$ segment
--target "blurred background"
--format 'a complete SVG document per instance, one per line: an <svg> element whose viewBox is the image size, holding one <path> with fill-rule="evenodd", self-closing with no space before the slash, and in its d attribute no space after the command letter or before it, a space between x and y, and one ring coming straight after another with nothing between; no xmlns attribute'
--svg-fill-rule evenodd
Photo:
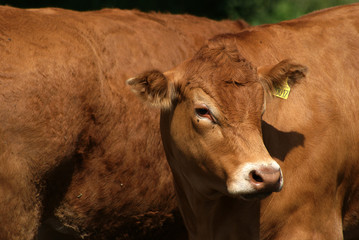
<svg viewBox="0 0 359 240"><path fill-rule="evenodd" d="M16 7L25 8L57 7L82 11L89 10L96 10L104 8L138 9L144 11L156 11L174 13L186 13L199 16L203 16L214 19L235 19L242 18L252 25L256 25L266 23L273 23L297 17L316 10L333 6L359 2L359 0L220 0L153 0L0 0L0 5L8 5Z"/></svg>

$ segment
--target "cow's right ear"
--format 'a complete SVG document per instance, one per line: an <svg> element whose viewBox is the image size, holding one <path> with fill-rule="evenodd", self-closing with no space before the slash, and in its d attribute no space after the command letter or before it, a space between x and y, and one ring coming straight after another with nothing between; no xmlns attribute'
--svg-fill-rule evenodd
<svg viewBox="0 0 359 240"><path fill-rule="evenodd" d="M175 87L173 81L160 72L156 70L152 70L144 73L137 77L129 79L126 82L130 87L132 91L136 94L143 100L153 106L166 109L170 108L174 99L176 99L177 95Z"/></svg>

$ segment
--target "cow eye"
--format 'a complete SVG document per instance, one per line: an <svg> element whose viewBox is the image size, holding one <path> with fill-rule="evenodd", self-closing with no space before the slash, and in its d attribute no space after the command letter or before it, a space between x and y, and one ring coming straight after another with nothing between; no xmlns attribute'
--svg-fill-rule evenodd
<svg viewBox="0 0 359 240"><path fill-rule="evenodd" d="M196 114L200 117L202 118L206 118L212 121L212 122L216 122L215 121L210 111L207 107L202 106L200 107L196 107L195 110Z"/></svg>
<svg viewBox="0 0 359 240"><path fill-rule="evenodd" d="M197 108L196 111L197 114L201 116L209 115L209 110L205 108Z"/></svg>

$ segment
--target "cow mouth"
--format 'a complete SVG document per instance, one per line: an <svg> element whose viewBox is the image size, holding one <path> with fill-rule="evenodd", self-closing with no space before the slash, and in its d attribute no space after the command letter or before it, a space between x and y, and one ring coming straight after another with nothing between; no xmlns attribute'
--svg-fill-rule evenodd
<svg viewBox="0 0 359 240"><path fill-rule="evenodd" d="M273 193L271 192L262 192L258 193L254 193L242 194L240 196L241 199L248 201L256 200L260 200L265 198L271 195Z"/></svg>
<svg viewBox="0 0 359 240"><path fill-rule="evenodd" d="M274 192L272 191L255 191L253 192L246 193L228 194L227 192L228 196L229 196L233 198L241 199L246 201L250 201L261 200L268 197L269 196Z"/></svg>

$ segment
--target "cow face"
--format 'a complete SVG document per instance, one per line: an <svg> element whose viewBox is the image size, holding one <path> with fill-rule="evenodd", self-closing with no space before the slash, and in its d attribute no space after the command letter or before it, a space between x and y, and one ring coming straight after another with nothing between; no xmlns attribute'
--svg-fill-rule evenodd
<svg viewBox="0 0 359 240"><path fill-rule="evenodd" d="M136 78L129 79L128 83L134 92L146 101L162 108L161 127L163 141L169 163L175 176L179 177L193 188L204 194L220 193L246 199L265 197L271 193L281 190L283 183L282 173L279 165L271 158L264 145L261 132L261 117L265 108L265 95L275 86L282 83L286 78L293 78L298 75L302 66L286 61L281 62L275 66L261 68L258 72L253 66L240 55L237 49L206 46L197 53L195 57L172 70L163 74L157 71L148 72Z"/></svg>

